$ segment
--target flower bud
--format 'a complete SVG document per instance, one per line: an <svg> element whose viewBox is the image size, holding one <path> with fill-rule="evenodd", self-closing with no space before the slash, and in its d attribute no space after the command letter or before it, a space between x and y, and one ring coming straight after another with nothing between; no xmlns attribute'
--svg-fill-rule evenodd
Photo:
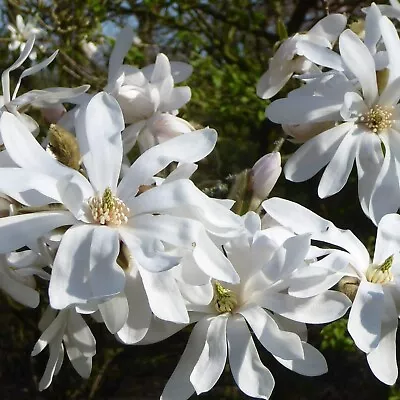
<svg viewBox="0 0 400 400"><path fill-rule="evenodd" d="M254 196L258 198L261 201L267 198L272 189L277 181L280 175L282 170L281 165L281 157L279 152L271 152L273 153L266 154L255 163L252 169L252 187Z"/></svg>

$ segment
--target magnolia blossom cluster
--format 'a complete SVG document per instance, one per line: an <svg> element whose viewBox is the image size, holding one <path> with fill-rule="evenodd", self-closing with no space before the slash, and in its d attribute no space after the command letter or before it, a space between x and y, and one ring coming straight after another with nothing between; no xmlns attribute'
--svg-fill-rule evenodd
<svg viewBox="0 0 400 400"><path fill-rule="evenodd" d="M281 172L281 158L278 151L265 155L245 175L248 200L240 216L231 211L235 201L209 197L190 180L199 162L212 152L218 139L215 129L197 129L176 115L192 96L189 86L175 86L188 78L193 70L187 63L173 62L160 53L153 64L140 69L123 63L135 36L127 27L119 35L109 61L107 86L99 93L88 93L89 87L35 89L18 96L20 80L49 66L56 54L23 71L11 95L9 73L20 67L33 51L34 37L29 38L16 62L2 73L3 102L0 112L0 258L1 289L19 303L34 308L40 303L37 281L49 289L42 299L48 305L38 325L42 333L32 351L34 357L48 347L48 363L39 384L39 390L47 389L62 366L65 352L74 369L84 378L89 378L97 344L89 326L100 322L120 342L127 345L147 345L164 340L189 325L193 327L185 349L161 395L161 399L183 399L211 390L228 364L238 388L251 397L269 399L274 387L273 373L261 361L254 339L284 367L302 375L313 376L324 374L328 367L322 354L307 342L307 324L325 324L343 317L349 309L348 330L377 378L390 386L397 380L396 337L400 298L397 282L400 271L400 216L395 214L400 204L398 172L397 105L400 98L400 40L392 23L374 3L366 12L365 28L361 36L346 28L346 17L332 13L306 33L296 35L282 43L256 88L264 99L275 95L293 75L304 84L267 108L267 117L285 125L286 132L303 145L284 165L285 177L297 181L306 180L327 165L318 190L322 198L341 190L356 159L359 176L360 203L365 213L378 225L374 257L350 231L341 229L298 204L279 198L267 199ZM359 288L351 297L335 289L339 281L351 277ZM26 110L39 107L49 126L44 132ZM130 150L137 145L141 154L132 161Z"/></svg>

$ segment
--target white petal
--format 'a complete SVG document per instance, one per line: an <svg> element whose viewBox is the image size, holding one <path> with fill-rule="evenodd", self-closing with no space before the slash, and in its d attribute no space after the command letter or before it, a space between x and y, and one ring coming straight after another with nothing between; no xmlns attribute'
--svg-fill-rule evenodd
<svg viewBox="0 0 400 400"><path fill-rule="evenodd" d="M165 400L188 399L195 391L195 390L190 381L190 376L194 367L198 360L204 348L208 329L212 319L204 318L197 323L193 329L188 341L187 345L176 368L168 381L160 398L160 400Z"/></svg>
<svg viewBox="0 0 400 400"><path fill-rule="evenodd" d="M139 268L150 306L154 314L161 319L177 323L188 323L189 319L185 305L185 304L176 281L171 272L172 271L166 271L155 273L147 271L143 268Z"/></svg>
<svg viewBox="0 0 400 400"><path fill-rule="evenodd" d="M347 20L345 16L341 14L334 13L328 15L322 19L308 31L308 36L321 36L327 39L332 45L336 41L340 33L344 30L346 26Z"/></svg>
<svg viewBox="0 0 400 400"><path fill-rule="evenodd" d="M228 316L226 315L220 315L212 320L208 329L205 345L193 370L190 376L190 380L198 395L208 391L215 385L222 373L225 367L227 355L227 346L226 331Z"/></svg>
<svg viewBox="0 0 400 400"><path fill-rule="evenodd" d="M187 86L174 88L173 89L167 101L161 103L160 108L159 106L159 111L164 112L170 111L177 110L183 106L190 101L191 95L191 89Z"/></svg>
<svg viewBox="0 0 400 400"><path fill-rule="evenodd" d="M355 33L348 29L342 33L339 38L339 45L342 58L347 67L357 78L361 85L363 93L366 102L370 107L374 102L378 95L377 82L376 78L375 63L368 49Z"/></svg>
<svg viewBox="0 0 400 400"><path fill-rule="evenodd" d="M399 76L391 82L392 83L386 85L379 99L378 104L385 106L392 106L397 104L400 98L400 76Z"/></svg>
<svg viewBox="0 0 400 400"><path fill-rule="evenodd" d="M315 348L306 342L302 342L303 349L304 353L304 359L286 360L276 356L275 357L279 362L287 368L302 375L309 376L318 376L328 372L328 367L325 359L323 355Z"/></svg>
<svg viewBox="0 0 400 400"><path fill-rule="evenodd" d="M392 130L389 130L387 135L380 135L385 146L385 157L374 188L371 197L369 208L369 216L376 225L378 224L382 217L386 214L396 212L399 207L400 190L399 179L399 172L397 166L398 162L396 159L398 154L400 154L400 141L397 137L398 133Z"/></svg>
<svg viewBox="0 0 400 400"><path fill-rule="evenodd" d="M400 216L396 214L386 214L381 220L378 226L373 263L377 265L382 263L390 256L399 252L400 250Z"/></svg>
<svg viewBox="0 0 400 400"><path fill-rule="evenodd" d="M304 357L303 349L301 343L300 338L294 333L281 330L271 315L260 307L254 306L250 306L238 311L246 320L254 333L265 349L274 355L286 359L303 359Z"/></svg>
<svg viewBox="0 0 400 400"><path fill-rule="evenodd" d="M127 301L128 301L129 311L125 325L117 332L117 336L124 344L133 344L143 339L143 338L147 333L150 326L152 314L146 293L137 266L132 266L130 271L127 272L126 277L125 289L124 290Z"/></svg>
<svg viewBox="0 0 400 400"><path fill-rule="evenodd" d="M174 83L176 84L181 82L189 78L193 71L193 67L189 64L183 62L175 61L170 61L171 71L171 73L174 79Z"/></svg>
<svg viewBox="0 0 400 400"><path fill-rule="evenodd" d="M330 322L339 318L345 314L351 304L347 296L339 292L329 290L326 292L311 298L302 299L293 297L282 293L267 293L264 295L258 295L257 304L285 317L300 322L317 324Z"/></svg>
<svg viewBox="0 0 400 400"><path fill-rule="evenodd" d="M43 375L39 383L39 391L42 391L48 388L50 385L56 369L58 360L60 356L60 348L62 345L61 340L62 342L62 335L50 345L50 355Z"/></svg>
<svg viewBox="0 0 400 400"><path fill-rule="evenodd" d="M97 226L92 232L92 238L90 246L90 257L89 264L90 272L88 278L89 285L90 285L93 298L100 298L110 296L119 293L123 290L125 282L125 275L122 269L116 262L120 248L118 230L103 226Z"/></svg>
<svg viewBox="0 0 400 400"><path fill-rule="evenodd" d="M361 281L349 315L348 326L348 330L356 345L363 351L367 353L376 348L379 342L381 333L381 322L384 303L384 296L381 284L376 284L365 281Z"/></svg>
<svg viewBox="0 0 400 400"><path fill-rule="evenodd" d="M121 133L125 126L121 110L117 101L111 96L104 92L100 92L90 100L85 109L81 110L78 115L76 123L76 132L80 150L90 181L96 190L102 194L108 186L115 193L120 172L122 159L122 142Z"/></svg>
<svg viewBox="0 0 400 400"><path fill-rule="evenodd" d="M353 166L358 148L358 144L359 132L353 132L348 132L342 141L332 159L328 164L322 176L318 189L318 194L321 199L337 193L343 188L347 181Z"/></svg>
<svg viewBox="0 0 400 400"><path fill-rule="evenodd" d="M12 279L12 275L5 272L0 274L0 288L6 293L19 303L28 307L35 308L39 305L40 299L39 293L31 287L27 286L20 282L16 279ZM3 267L8 269L8 266Z"/></svg>
<svg viewBox="0 0 400 400"><path fill-rule="evenodd" d="M270 371L262 364L247 326L244 320L240 317L234 317L228 319L227 334L229 361L230 368L235 381L241 390L247 395L258 398L269 399L275 384L274 379Z"/></svg>
<svg viewBox="0 0 400 400"><path fill-rule="evenodd" d="M394 385L398 376L398 371L396 355L396 335L398 323L397 313L392 299L385 294L385 318L381 328L381 337L378 346L367 355L367 361L373 373L379 380L388 385Z"/></svg>
<svg viewBox="0 0 400 400"><path fill-rule="evenodd" d="M116 43L110 56L109 65L108 80L109 84L117 79L118 71L122 65L124 59L132 44L134 36L134 33L131 27L127 26L121 30L116 39Z"/></svg>
<svg viewBox="0 0 400 400"><path fill-rule="evenodd" d="M356 162L358 177L358 193L361 206L365 214L369 216L369 208L371 196L380 170L383 162L383 154L380 140L378 135L370 134L365 134L360 137L359 148L356 157Z"/></svg>
<svg viewBox="0 0 400 400"><path fill-rule="evenodd" d="M327 164L331 161L346 134L352 129L353 123L343 123L320 134L311 139L301 146L289 159L285 165L284 169L285 177L290 180L296 182L301 182L307 180L313 176Z"/></svg>
<svg viewBox="0 0 400 400"><path fill-rule="evenodd" d="M173 335L187 326L187 324L177 324L165 321L153 316L152 321L151 319L150 327L143 339L136 344L141 345L145 345L150 344L157 343L166 339Z"/></svg>
<svg viewBox="0 0 400 400"><path fill-rule="evenodd" d="M389 63L388 67L390 72L389 83L396 79L400 74L400 43L398 34L392 22L386 17L382 17L379 22L379 24L389 59Z"/></svg>
<svg viewBox="0 0 400 400"><path fill-rule="evenodd" d="M128 301L124 294L119 294L109 300L99 304L98 306L104 322L108 330L113 334L117 333L124 325L126 323L129 311Z"/></svg>
<svg viewBox="0 0 400 400"><path fill-rule="evenodd" d="M344 71L342 60L339 54L338 54L332 50L320 45L307 41L300 41L297 45L298 53L304 56L315 64L330 68L339 71Z"/></svg>
<svg viewBox="0 0 400 400"><path fill-rule="evenodd" d="M272 97L279 92L288 81L293 74L293 68L291 68L291 64L287 62L287 65L283 65L281 69L275 69L271 68L264 73L259 80L256 87L257 95L263 99L268 99Z"/></svg>
<svg viewBox="0 0 400 400"><path fill-rule="evenodd" d="M369 9L365 19L365 35L364 42L366 46L373 55L376 51L376 47L381 37L381 31L379 25L379 21L382 16L377 5L374 3L372 3Z"/></svg>
<svg viewBox="0 0 400 400"><path fill-rule="evenodd" d="M334 121L339 119L339 113L342 103L335 99L321 96L292 96L287 98L274 101L266 108L266 116L273 122L281 124L288 124L292 125L297 124L313 122L330 121Z"/></svg>
<svg viewBox="0 0 400 400"><path fill-rule="evenodd" d="M68 314L67 332L70 342L76 346L79 350L81 354L87 357L93 357L96 353L96 341L90 329L80 314L72 310L70 310Z"/></svg>
<svg viewBox="0 0 400 400"><path fill-rule="evenodd" d="M25 214L7 217L0 219L0 253L4 253L15 250L22 247L35 240L54 229L66 225L70 225L76 222L76 219L67 211L50 211L48 212L41 212L29 214Z"/></svg>
<svg viewBox="0 0 400 400"><path fill-rule="evenodd" d="M191 163L199 161L209 154L213 149L216 143L217 137L216 130L206 128L205 129L188 133L169 140L148 150L144 153L135 161L118 186L118 195L121 199L126 200L136 194L138 189L139 185L144 184L152 177L163 169L173 161L185 163Z"/></svg>
<svg viewBox="0 0 400 400"><path fill-rule="evenodd" d="M42 148L25 125L14 115L4 111L0 120L0 129L4 144L10 156L16 164L29 170L35 171L58 178L70 174L79 173L61 164Z"/></svg>

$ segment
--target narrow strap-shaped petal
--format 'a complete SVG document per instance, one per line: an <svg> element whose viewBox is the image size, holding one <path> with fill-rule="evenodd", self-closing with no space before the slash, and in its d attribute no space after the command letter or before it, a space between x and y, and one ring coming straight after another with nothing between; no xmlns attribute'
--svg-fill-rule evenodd
<svg viewBox="0 0 400 400"><path fill-rule="evenodd" d="M230 368L235 381L239 387L245 394L256 398L269 399L274 387L275 383L274 379L271 373L262 363L248 328L242 316L238 317L229 318L227 326L227 334L229 361Z"/></svg>

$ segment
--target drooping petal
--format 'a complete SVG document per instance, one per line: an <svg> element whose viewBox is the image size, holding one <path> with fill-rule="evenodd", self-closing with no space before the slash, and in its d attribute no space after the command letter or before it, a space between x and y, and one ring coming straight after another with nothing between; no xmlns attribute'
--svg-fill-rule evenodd
<svg viewBox="0 0 400 400"><path fill-rule="evenodd" d="M304 359L299 359L287 360L274 355L275 358L283 365L287 368L302 375L309 376L318 376L328 372L328 367L325 359L323 355L315 348L306 342L301 342L304 354Z"/></svg>
<svg viewBox="0 0 400 400"><path fill-rule="evenodd" d="M303 349L301 343L300 338L294 333L281 330L271 315L260 307L254 306L250 306L238 311L246 320L254 333L265 349L274 355L288 360L297 359L303 359L304 357Z"/></svg>
<svg viewBox="0 0 400 400"><path fill-rule="evenodd" d="M369 353L372 349L376 348L379 342L381 333L381 323L384 304L384 295L382 287L380 284L371 283L367 281L361 281L349 315L348 326L348 330L356 345L364 352Z"/></svg>
<svg viewBox="0 0 400 400"><path fill-rule="evenodd" d="M230 368L235 381L239 387L248 396L264 399L269 399L275 384L274 379L271 373L262 363L260 359L248 328L243 318L238 316L238 317L229 318L227 326L227 334L229 361Z"/></svg>
<svg viewBox="0 0 400 400"><path fill-rule="evenodd" d="M190 380L198 395L208 391L215 385L222 373L225 367L227 355L227 347L226 330L228 319L228 315L220 315L212 320L208 329L205 345L193 370L190 376Z"/></svg>
<svg viewBox="0 0 400 400"><path fill-rule="evenodd" d="M359 136L359 132L351 131L353 132L348 132L337 149L335 154L328 164L322 176L318 189L318 194L320 198L325 198L335 194L343 188L348 179L353 166L358 148Z"/></svg>
<svg viewBox="0 0 400 400"><path fill-rule="evenodd" d="M112 96L104 92L100 92L92 98L84 109L79 112L76 123L76 132L82 159L87 171L89 179L95 189L102 194L108 186L115 193L120 172L122 159L122 142L121 133L125 126L122 112L118 103Z"/></svg>
<svg viewBox="0 0 400 400"><path fill-rule="evenodd" d="M208 330L212 319L208 318L204 318L197 323L193 329L188 341L187 345L180 359L178 364L166 385L160 398L160 400L165 400L188 399L196 391L190 381L190 376L204 348Z"/></svg>
<svg viewBox="0 0 400 400"><path fill-rule="evenodd" d="M108 330L113 334L117 333L123 327L126 322L128 317L129 309L127 298L124 294L119 294L102 303L99 303L98 307L104 322Z"/></svg>
<svg viewBox="0 0 400 400"><path fill-rule="evenodd" d="M81 354L87 357L93 357L96 353L96 341L90 329L80 314L71 309L68 314L68 319L66 327L69 338L71 344L76 345L79 350Z"/></svg>
<svg viewBox="0 0 400 400"><path fill-rule="evenodd" d="M161 319L177 323L189 323L189 318L184 301L176 281L170 270L156 273L150 272L143 268L139 267L143 283L151 309L155 315Z"/></svg>
<svg viewBox="0 0 400 400"><path fill-rule="evenodd" d="M126 279L124 292L128 302L129 310L128 316L126 321L122 328L117 332L117 336L124 344L133 344L143 339L147 333L150 326L152 314L148 299L143 284L142 279L135 264L126 275Z"/></svg>

